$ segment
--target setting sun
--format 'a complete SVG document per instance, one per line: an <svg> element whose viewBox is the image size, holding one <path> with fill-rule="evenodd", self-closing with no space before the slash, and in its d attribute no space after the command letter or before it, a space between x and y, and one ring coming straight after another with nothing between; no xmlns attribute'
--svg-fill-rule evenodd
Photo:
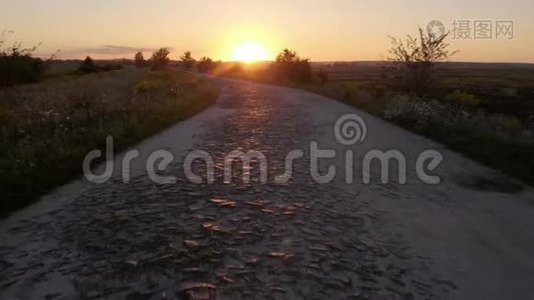
<svg viewBox="0 0 534 300"><path fill-rule="evenodd" d="M242 44L236 48L234 50L232 54L232 60L237 61L253 62L256 61L267 60L267 53L264 47L260 44L256 42L248 42Z"/></svg>

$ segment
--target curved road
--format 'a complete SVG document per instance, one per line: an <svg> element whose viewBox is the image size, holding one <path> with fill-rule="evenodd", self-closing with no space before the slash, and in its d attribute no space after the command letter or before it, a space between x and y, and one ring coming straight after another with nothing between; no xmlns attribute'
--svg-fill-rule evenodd
<svg viewBox="0 0 534 300"><path fill-rule="evenodd" d="M534 293L534 194L530 187L517 192L508 179L435 143L331 99L292 89L224 79L215 79L221 85L222 95L213 107L137 145L141 155L133 161L132 180L126 184L120 179L122 154L116 157L114 177L102 185L79 179L43 198L39 203L0 222L0 299L70 299L74 298L147 299L248 299L255 298L298 299L528 299ZM400 150L406 158L407 182L399 185L397 175L387 184L381 184L379 164L371 164L371 184L363 184L363 156L371 150ZM183 157L195 148L211 154L215 167L215 182L198 184L188 181L183 170ZM262 152L267 159L268 183L259 182L259 164L253 162L250 169L236 164L231 183L224 183L224 158L234 150ZM340 143L334 134L335 120L346 114L357 114L366 122L367 134L362 142L347 146ZM170 184L156 184L146 175L145 160L153 150L167 150L174 154L174 161L162 174L175 176L178 182ZM443 179L439 185L424 184L416 174L416 160L420 153L430 149L440 151L444 161L431 173ZM336 158L319 160L319 171L323 175L335 167L336 175L330 182L319 184L310 175L310 142L316 142L319 148L335 150ZM274 179L286 171L285 158L289 151L303 149L303 158L293 160L291 177L287 183L277 184ZM347 183L346 152L353 152L352 183ZM196 159L192 166L196 174L205 174L205 164ZM242 181L242 173L251 175L251 183Z"/></svg>

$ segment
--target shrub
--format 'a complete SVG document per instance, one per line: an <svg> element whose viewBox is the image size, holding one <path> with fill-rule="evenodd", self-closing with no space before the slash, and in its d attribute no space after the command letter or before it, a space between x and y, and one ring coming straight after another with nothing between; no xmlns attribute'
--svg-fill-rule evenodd
<svg viewBox="0 0 534 300"><path fill-rule="evenodd" d="M20 43L15 43L12 47L5 49L2 48L4 41L5 32L0 35L0 88L10 86L26 83L30 83L39 81L44 78L45 72L45 64L42 59L33 57L33 53L37 48L37 46L30 48L22 48Z"/></svg>
<svg viewBox="0 0 534 300"><path fill-rule="evenodd" d="M414 98L406 96L396 95L390 102L384 112L385 119L404 126L411 127L421 125L426 125L431 121L438 121L442 118L451 121L450 116L446 116L445 113L450 112L444 105L434 100L429 100L421 98Z"/></svg>
<svg viewBox="0 0 534 300"><path fill-rule="evenodd" d="M452 103L452 104L462 106L460 107L471 109L475 109L479 106L480 102L480 99L478 98L473 94L468 93L460 90L455 90L453 93L446 97L446 99Z"/></svg>
<svg viewBox="0 0 534 300"><path fill-rule="evenodd" d="M452 52L448 51L449 45L445 40L449 34L445 34L438 36L430 31L424 31L419 27L419 39L408 35L405 41L390 36L392 45L389 51L389 56L385 68L384 78L389 86L407 92L420 96L428 94L436 79L436 64L447 60L450 56L454 55L457 51Z"/></svg>

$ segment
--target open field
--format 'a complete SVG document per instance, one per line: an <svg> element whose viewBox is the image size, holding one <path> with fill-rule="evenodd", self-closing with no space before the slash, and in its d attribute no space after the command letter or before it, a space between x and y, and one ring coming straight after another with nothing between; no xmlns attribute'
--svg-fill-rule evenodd
<svg viewBox="0 0 534 300"><path fill-rule="evenodd" d="M481 109L489 113L500 113L518 117L529 128L533 126L534 106L534 65L526 64L485 64L463 63L450 63L441 65L438 72L439 80L431 96L437 98L445 98L456 91L460 91L474 95L479 100L476 108ZM379 63L371 62L367 63L324 63L315 65L315 69L323 69L328 73L330 82L340 86L340 89L366 91L377 94L383 92L384 84L381 79L382 69Z"/></svg>
<svg viewBox="0 0 534 300"><path fill-rule="evenodd" d="M0 213L5 213L24 206L48 190L64 183L81 173L81 163L87 152L104 144L107 135L115 137L116 148L122 149L175 123L204 109L214 102L217 95L216 87L199 76L179 71L164 71L154 72L143 70L125 70L79 76L73 76L59 80L48 80L38 84L21 86L0 90L0 180L2 184L2 200L0 204Z"/></svg>
<svg viewBox="0 0 534 300"><path fill-rule="evenodd" d="M534 71L533 65L483 64L464 64L452 63L440 69L440 79L432 94L428 98L420 99L409 96L403 96L387 90L382 83L380 65L375 63L316 64L316 69L323 68L329 75L329 82L323 85L313 84L299 87L343 101L418 133L424 135L487 165L503 171L530 184L534 184L534 159L532 155L534 151Z"/></svg>

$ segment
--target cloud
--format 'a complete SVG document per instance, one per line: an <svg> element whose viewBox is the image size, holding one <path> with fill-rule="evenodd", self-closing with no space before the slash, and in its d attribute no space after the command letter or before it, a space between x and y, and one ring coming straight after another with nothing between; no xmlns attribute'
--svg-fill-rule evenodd
<svg viewBox="0 0 534 300"><path fill-rule="evenodd" d="M110 55L117 54L130 53L139 51L144 52L151 52L156 50L153 48L133 47L129 46L109 45L105 45L103 46L83 49L79 49L91 54L97 54Z"/></svg>
<svg viewBox="0 0 534 300"><path fill-rule="evenodd" d="M67 58L76 58L83 57L87 55L98 57L104 57L108 58L115 57L122 57L131 55L134 53L139 51L144 52L154 52L157 48L135 47L131 46L111 45L103 45L103 46L83 48L74 49L63 51L61 51L60 56ZM171 51L172 51L172 48L168 47Z"/></svg>

